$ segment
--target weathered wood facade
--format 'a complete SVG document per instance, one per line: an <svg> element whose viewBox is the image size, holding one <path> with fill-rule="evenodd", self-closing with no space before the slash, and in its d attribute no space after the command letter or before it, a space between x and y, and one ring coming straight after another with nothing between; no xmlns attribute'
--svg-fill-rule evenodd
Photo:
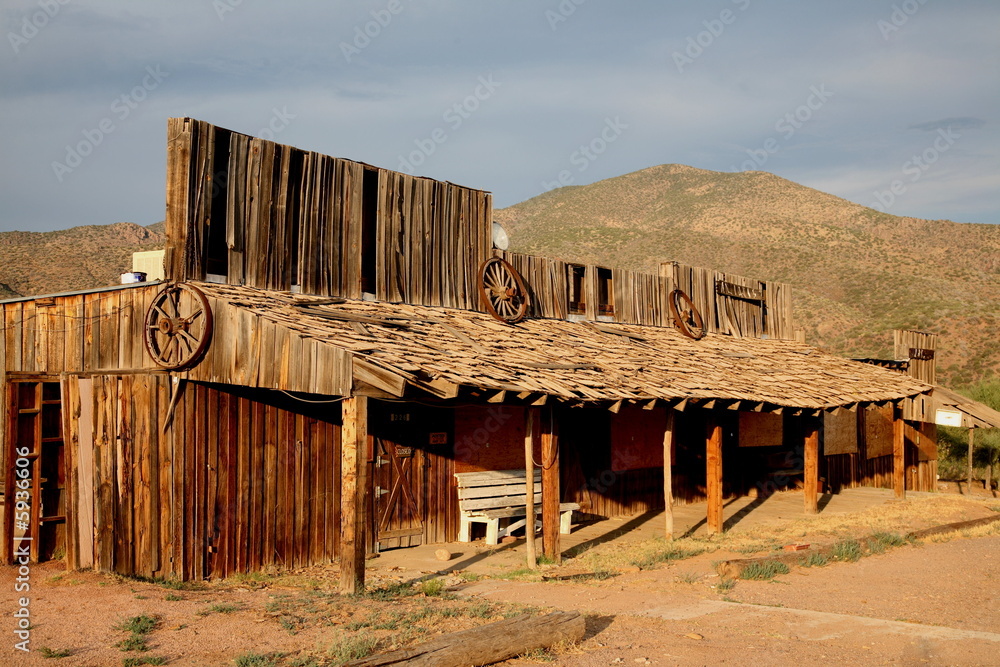
<svg viewBox="0 0 1000 667"><path fill-rule="evenodd" d="M30 530L47 531L45 557L64 546L70 566L149 576L212 577L269 567L294 567L340 559L345 592L362 588L366 551L457 539L459 512L454 473L528 467L542 461L543 551L558 558L558 503L578 503L584 516L609 517L663 508L665 493L679 502L708 501L709 527L720 531L722 498L802 486L808 512L820 489L869 484L925 490L935 463L924 440L905 430L896 403L925 391L925 385L889 371L832 357L795 341L787 287L668 262L657 275L562 262L492 249L490 194L274 144L189 119L170 119L168 130L166 270L171 286L151 284L0 303L4 410L0 412L5 498L12 500L21 467L35 481ZM152 331L192 339L178 304L157 301L178 282L202 295L213 322L205 351L171 367L143 342ZM490 317L479 296L480 265L502 255L523 278L531 297L528 319L508 325ZM673 289L685 290L703 316L708 336L696 341L674 329L668 299ZM872 405L891 410L889 444L869 426ZM11 502L5 506L3 544L23 536Z"/></svg>

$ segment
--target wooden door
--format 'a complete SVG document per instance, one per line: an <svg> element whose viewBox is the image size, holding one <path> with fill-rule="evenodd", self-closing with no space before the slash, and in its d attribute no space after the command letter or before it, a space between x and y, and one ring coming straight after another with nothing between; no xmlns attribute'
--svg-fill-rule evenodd
<svg viewBox="0 0 1000 667"><path fill-rule="evenodd" d="M420 545L423 539L425 510L423 501L425 482L425 456L423 451L410 444L404 444L385 437L375 437L374 442L374 490L373 494L376 524L376 540L378 548L388 548Z"/></svg>
<svg viewBox="0 0 1000 667"><path fill-rule="evenodd" d="M63 434L61 390L59 381L11 382L7 405L9 430L5 492L5 533L9 538L6 546L8 558L29 555L31 562L63 557L66 545L66 480L64 460L65 450Z"/></svg>
<svg viewBox="0 0 1000 667"><path fill-rule="evenodd" d="M372 533L376 548L383 549L441 542L457 539L458 521L457 496L454 479L453 445L454 413L452 409L431 407L410 403L372 401L369 416L373 447L371 465L373 520Z"/></svg>

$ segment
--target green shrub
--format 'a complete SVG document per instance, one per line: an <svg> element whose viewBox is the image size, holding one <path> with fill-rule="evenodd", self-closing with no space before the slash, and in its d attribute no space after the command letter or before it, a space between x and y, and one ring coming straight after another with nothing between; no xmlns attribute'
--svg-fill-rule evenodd
<svg viewBox="0 0 1000 667"><path fill-rule="evenodd" d="M246 652L236 657L234 660L236 667L275 667L279 664L277 656L252 652Z"/></svg>
<svg viewBox="0 0 1000 667"><path fill-rule="evenodd" d="M435 578L422 581L420 585L421 591L425 596L439 596L444 589L445 585L443 580L439 578Z"/></svg>
<svg viewBox="0 0 1000 667"><path fill-rule="evenodd" d="M834 545L831 551L831 556L834 560L848 562L855 562L863 556L861 545L857 540L845 540L839 542Z"/></svg>
<svg viewBox="0 0 1000 667"><path fill-rule="evenodd" d="M139 615L125 620L116 625L115 629L120 631L131 632L135 634L147 634L153 630L158 623L158 617L147 615Z"/></svg>
<svg viewBox="0 0 1000 667"><path fill-rule="evenodd" d="M789 570L788 566L779 561L754 561L744 568L740 575L740 579L753 580L769 580L779 574L787 574Z"/></svg>
<svg viewBox="0 0 1000 667"><path fill-rule="evenodd" d="M829 561L826 555L819 553L812 553L802 560L801 565L804 567L821 567L827 565Z"/></svg>

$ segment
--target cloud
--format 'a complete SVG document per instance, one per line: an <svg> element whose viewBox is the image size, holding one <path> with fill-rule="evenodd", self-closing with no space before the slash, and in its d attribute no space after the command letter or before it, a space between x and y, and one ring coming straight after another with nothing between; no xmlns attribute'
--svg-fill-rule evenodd
<svg viewBox="0 0 1000 667"><path fill-rule="evenodd" d="M980 118L972 117L951 117L938 120L931 121L910 125L907 129L912 129L930 132L940 129L954 129L958 130L967 129L979 129L985 125L986 121Z"/></svg>

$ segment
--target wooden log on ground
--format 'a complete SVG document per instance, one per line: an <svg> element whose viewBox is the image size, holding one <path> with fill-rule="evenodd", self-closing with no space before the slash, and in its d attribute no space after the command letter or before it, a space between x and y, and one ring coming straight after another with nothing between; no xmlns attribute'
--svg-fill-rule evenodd
<svg viewBox="0 0 1000 667"><path fill-rule="evenodd" d="M573 642L581 640L585 633L585 618L577 612L553 612L544 616L533 617L525 615L462 631L446 634L438 638L412 648L399 650L347 663L354 667L378 667L394 665L449 667L460 667L488 665L539 649L548 648L562 642Z"/></svg>

